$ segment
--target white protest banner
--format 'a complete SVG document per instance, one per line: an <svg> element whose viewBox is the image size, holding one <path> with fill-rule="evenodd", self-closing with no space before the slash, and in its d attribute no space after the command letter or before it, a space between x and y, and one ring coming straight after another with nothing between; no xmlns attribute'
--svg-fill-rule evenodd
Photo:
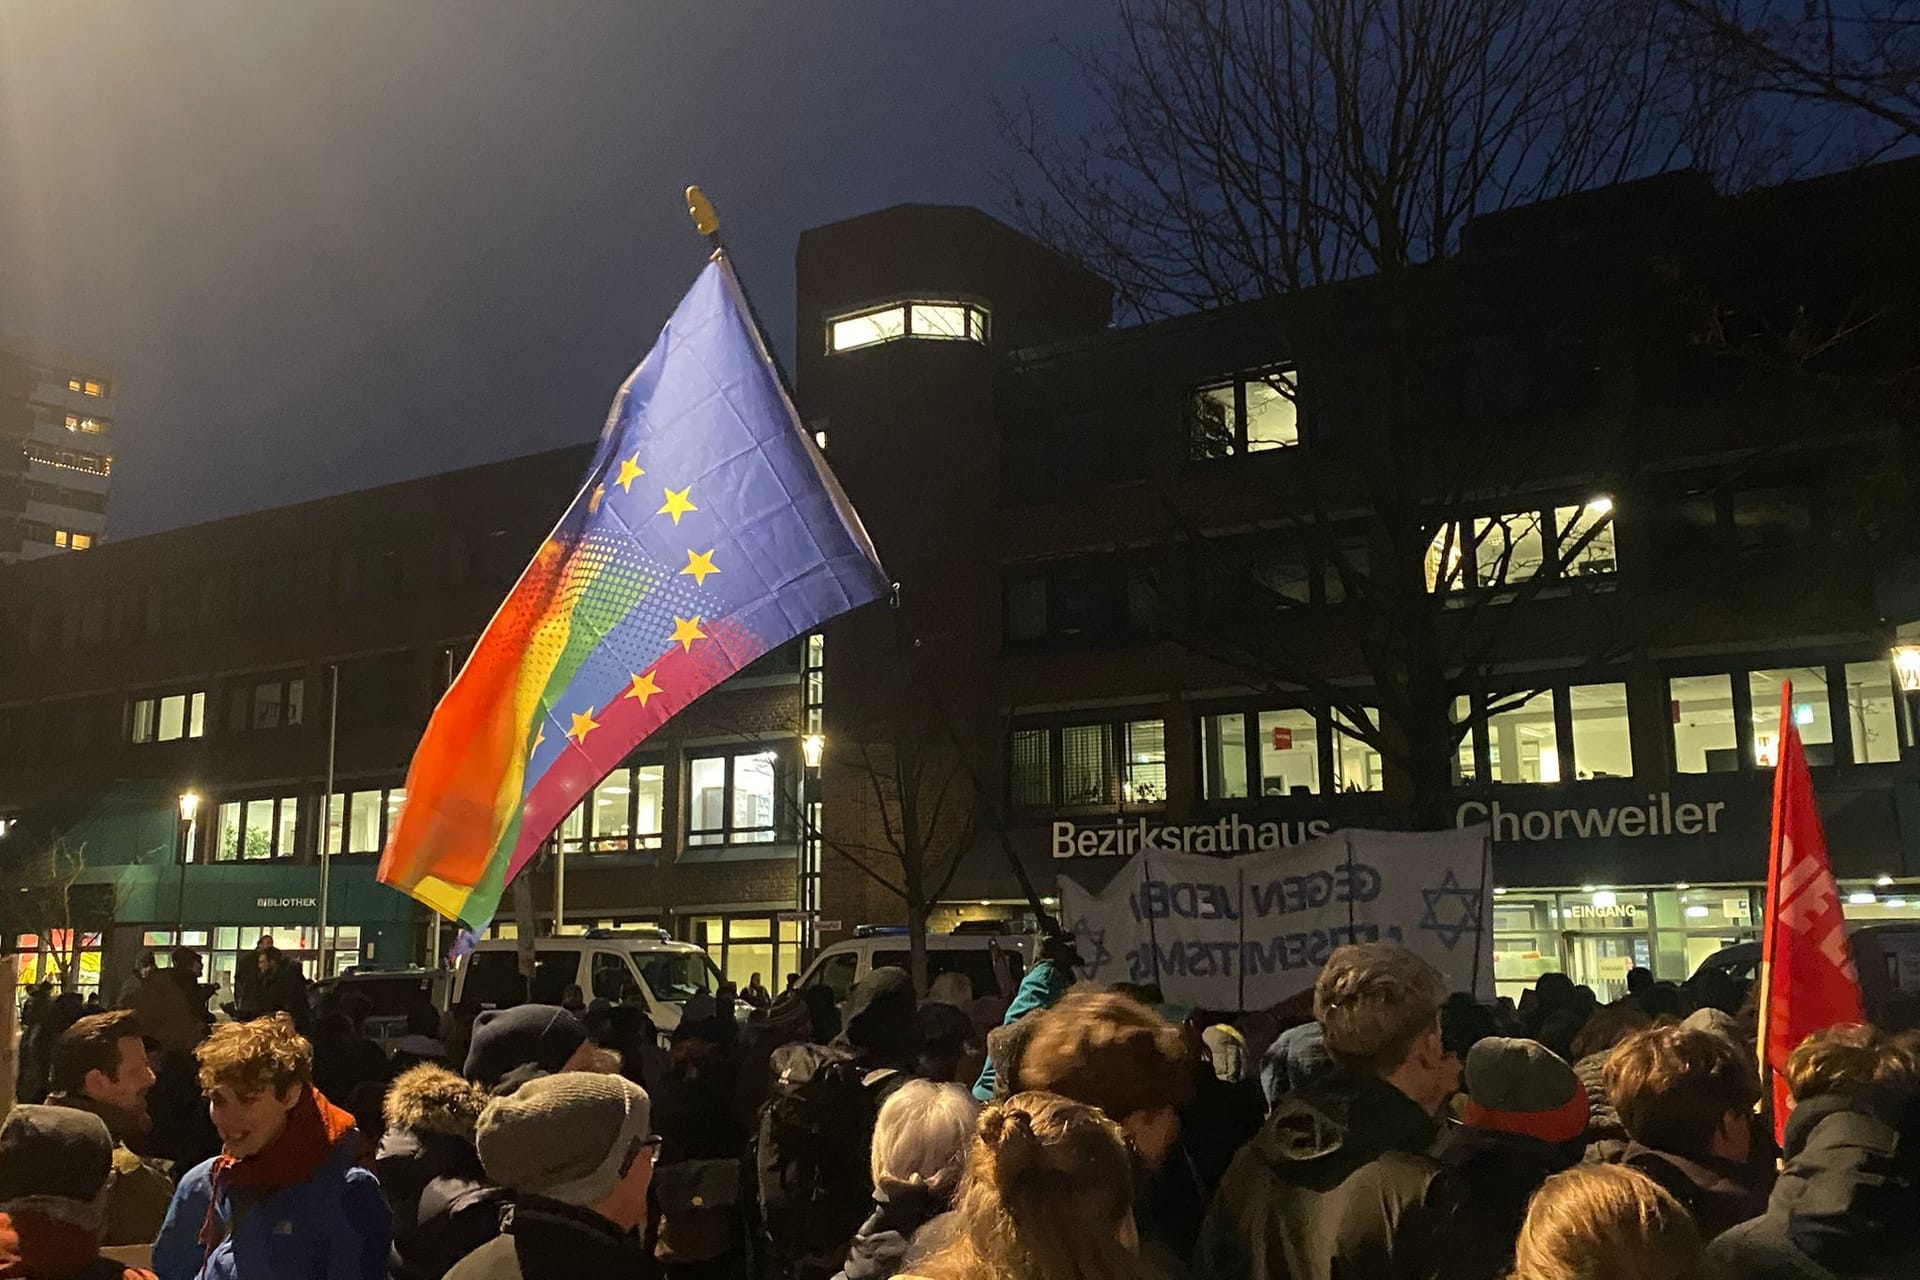
<svg viewBox="0 0 1920 1280"><path fill-rule="evenodd" d="M1446 976L1450 989L1490 999L1494 988L1488 829L1479 827L1437 832L1345 831L1291 847L1229 857L1184 853L1140 852L1096 895L1063 875L1060 881L1063 920L1074 933L1087 980L1157 985L1169 1002L1215 1010L1266 1009L1312 986L1330 952L1349 942L1389 941L1414 949Z"/></svg>

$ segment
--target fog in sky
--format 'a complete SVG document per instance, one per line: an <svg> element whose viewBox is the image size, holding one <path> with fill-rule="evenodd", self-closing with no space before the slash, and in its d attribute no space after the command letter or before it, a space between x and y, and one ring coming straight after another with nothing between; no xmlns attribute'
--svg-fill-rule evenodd
<svg viewBox="0 0 1920 1280"><path fill-rule="evenodd" d="M0 330L104 358L118 374L111 536L115 539L592 438L614 391L701 265L704 248L681 209L682 187L698 181L718 206L738 266L783 355L793 348L792 258L801 229L904 200L996 205L1013 158L994 130L994 102L1029 94L1070 122L1085 101L1067 50L1112 29L1105 0L380 0L0 0Z"/></svg>

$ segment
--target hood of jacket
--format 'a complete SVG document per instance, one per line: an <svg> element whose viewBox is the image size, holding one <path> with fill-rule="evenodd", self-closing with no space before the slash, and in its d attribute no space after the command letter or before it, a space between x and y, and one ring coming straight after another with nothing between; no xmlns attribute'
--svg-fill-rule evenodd
<svg viewBox="0 0 1920 1280"><path fill-rule="evenodd" d="M430 1063L409 1068L394 1080L386 1095L383 1110L387 1129L402 1129L418 1134L437 1134L472 1141L480 1115L490 1098L484 1089L444 1068Z"/></svg>
<svg viewBox="0 0 1920 1280"><path fill-rule="evenodd" d="M1437 1134L1435 1122L1417 1104L1393 1086L1374 1078L1340 1075L1281 1097L1253 1145L1265 1160L1276 1166L1300 1166L1318 1163L1344 1163L1349 1156L1364 1161L1387 1151L1426 1152Z"/></svg>
<svg viewBox="0 0 1920 1280"><path fill-rule="evenodd" d="M845 1005L843 1029L835 1043L853 1051L862 1062L879 1065L900 1065L912 1062L917 1045L916 1022L917 1001L910 976L902 968L886 966L875 969L852 988Z"/></svg>
<svg viewBox="0 0 1920 1280"><path fill-rule="evenodd" d="M1846 1275L1870 1270L1920 1249L1920 1216L1913 1211L1920 1188L1920 1103L1865 1090L1851 1095L1827 1095L1795 1107L1786 1129L1786 1163L1769 1204L1769 1214L1785 1220L1786 1234L1796 1248L1823 1266Z"/></svg>

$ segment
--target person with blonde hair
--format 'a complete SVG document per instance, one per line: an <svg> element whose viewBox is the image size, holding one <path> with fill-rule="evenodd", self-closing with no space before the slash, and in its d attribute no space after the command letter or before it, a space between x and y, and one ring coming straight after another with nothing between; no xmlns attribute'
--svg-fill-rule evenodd
<svg viewBox="0 0 1920 1280"><path fill-rule="evenodd" d="M881 1105L873 1134L871 1164L875 1209L856 1236L838 1280L887 1280L907 1255L916 1237L950 1211L964 1170L980 1106L967 1088L957 1083L917 1079L903 1084Z"/></svg>
<svg viewBox="0 0 1920 1280"><path fill-rule="evenodd" d="M1331 954L1315 984L1313 1010L1336 1068L1332 1075L1280 1097L1260 1134L1237 1154L1202 1224L1194 1271L1210 1280L1331 1280L1335 1277L1451 1274L1437 1260L1468 1259L1474 1247L1501 1249L1505 1242L1457 1241L1459 1209L1465 1193L1458 1176L1427 1154L1437 1134L1436 1117L1459 1083L1460 1063L1443 1042L1439 1011L1447 993L1441 975L1411 951L1384 943L1343 946Z"/></svg>
<svg viewBox="0 0 1920 1280"><path fill-rule="evenodd" d="M196 1049L200 1082L223 1154L192 1169L180 1182L153 1249L153 1268L162 1280L384 1280L391 1233L391 1215L375 1175L357 1165L361 1141L352 1115L331 1103L312 1084L312 1048L285 1013L220 1026Z"/></svg>
<svg viewBox="0 0 1920 1280"><path fill-rule="evenodd" d="M1133 1215L1133 1163L1124 1131L1097 1108L1051 1094L1025 1092L988 1105L980 1114L955 1210L927 1233L900 1275L900 1280L1153 1280L1155 1272L1139 1257Z"/></svg>
<svg viewBox="0 0 1920 1280"><path fill-rule="evenodd" d="M1512 1280L1695 1280L1706 1273L1701 1239L1695 1224L1678 1200L1646 1175L1616 1164L1581 1165L1548 1178L1533 1198L1516 1243Z"/></svg>

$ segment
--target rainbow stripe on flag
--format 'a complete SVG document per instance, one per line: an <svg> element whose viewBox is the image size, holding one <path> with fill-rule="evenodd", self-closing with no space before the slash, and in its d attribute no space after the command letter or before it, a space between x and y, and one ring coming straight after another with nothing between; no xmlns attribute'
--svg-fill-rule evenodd
<svg viewBox="0 0 1920 1280"><path fill-rule="evenodd" d="M787 398L725 254L715 254L614 401L584 485L511 591L434 713L409 768L406 805L378 866L378 879L478 932L492 919L506 886L587 792L673 715L762 654L889 590L875 550Z"/></svg>

